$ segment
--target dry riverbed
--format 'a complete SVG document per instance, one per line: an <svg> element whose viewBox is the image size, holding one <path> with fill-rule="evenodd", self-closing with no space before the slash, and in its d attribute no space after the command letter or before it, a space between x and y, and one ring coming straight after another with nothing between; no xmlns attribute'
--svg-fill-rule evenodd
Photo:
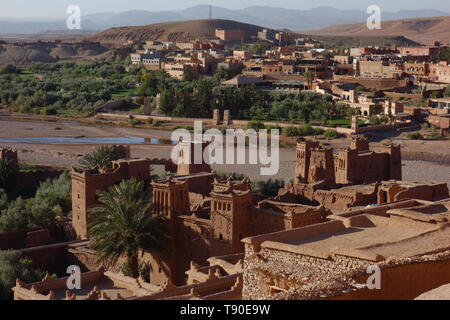
<svg viewBox="0 0 450 320"><path fill-rule="evenodd" d="M68 168L77 164L80 158L95 148L96 144L81 145L77 144L61 144L13 143L1 142L1 138L24 138L57 137L75 138L80 137L90 138L109 137L120 137L129 136L170 140L171 131L106 126L102 127L90 126L72 121L61 121L55 122L14 120L0 116L0 147L12 147L18 149L20 161L24 164L31 165L64 167ZM420 141L402 140L395 136L394 141L401 144L403 148L403 176L405 181L430 182L446 182L450 184L450 141ZM260 175L260 167L256 165L213 165L213 169L222 172L231 172L244 173L252 179L257 180L272 178L283 179L288 181L294 177L295 157L295 148L280 148L280 169L276 176L269 177ZM131 148L133 157L160 158L169 158L173 146L162 144L154 145L146 144L133 144ZM337 148L346 147L349 143L348 138L329 141L321 141ZM375 149L379 142L371 144ZM381 141L385 137L378 137L377 141ZM157 168L157 172L162 169Z"/></svg>

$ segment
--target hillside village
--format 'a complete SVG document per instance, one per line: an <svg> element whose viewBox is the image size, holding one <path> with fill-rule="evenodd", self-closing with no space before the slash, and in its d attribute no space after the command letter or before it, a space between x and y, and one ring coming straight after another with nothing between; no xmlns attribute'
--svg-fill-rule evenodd
<svg viewBox="0 0 450 320"><path fill-rule="evenodd" d="M325 49L319 41L309 38L296 38L295 34L264 29L258 33L257 39L269 44L264 47L239 45L250 39L244 30L216 30L216 40L183 42L168 42L148 41L144 43L128 42L139 49L130 55L132 66L142 66L148 70L163 70L172 77L181 80L187 78L192 79L215 74L220 71L224 71L233 76L230 80L223 81L221 85L239 88L252 85L261 90L295 93L305 90L331 96L334 104L341 104L356 110L355 114L367 117L382 115L389 116L389 121L401 123L422 122L425 116L443 135L448 133L448 87L450 83L450 67L447 60L450 47L438 42L421 46L363 47L344 49Z"/></svg>

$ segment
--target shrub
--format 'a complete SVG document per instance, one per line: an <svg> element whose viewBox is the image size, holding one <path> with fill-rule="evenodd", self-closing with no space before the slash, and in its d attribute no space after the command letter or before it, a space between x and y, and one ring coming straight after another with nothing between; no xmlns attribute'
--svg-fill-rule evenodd
<svg viewBox="0 0 450 320"><path fill-rule="evenodd" d="M450 85L448 85L445 90L444 92L444 96L446 97L450 97Z"/></svg>
<svg viewBox="0 0 450 320"><path fill-rule="evenodd" d="M305 124L299 127L299 134L300 136L315 135L322 134L324 130L320 129L315 129L309 124Z"/></svg>
<svg viewBox="0 0 450 320"><path fill-rule="evenodd" d="M293 126L288 126L290 127L285 127L283 130L283 134L288 137L296 137L298 136L298 132L297 128Z"/></svg>
<svg viewBox="0 0 450 320"><path fill-rule="evenodd" d="M265 129L269 132L267 133L271 133L271 130L278 130L281 134L282 130L281 126L277 125L268 125L270 126L266 126Z"/></svg>
<svg viewBox="0 0 450 320"><path fill-rule="evenodd" d="M438 132L433 132L430 134L430 138L434 140L442 140L443 138L443 136Z"/></svg>
<svg viewBox="0 0 450 320"><path fill-rule="evenodd" d="M14 65L10 64L8 64L0 66L0 74L8 74L17 73L19 71Z"/></svg>
<svg viewBox="0 0 450 320"><path fill-rule="evenodd" d="M184 129L188 131L193 131L194 129L194 127L189 125L176 125L173 130L182 129Z"/></svg>
<svg viewBox="0 0 450 320"><path fill-rule="evenodd" d="M141 125L142 123L139 119L133 118L131 120L130 118L130 123L132 126L133 127L138 126L136 125Z"/></svg>
<svg viewBox="0 0 450 320"><path fill-rule="evenodd" d="M415 133L411 133L407 134L407 137L412 140L422 140L425 138L418 132L413 132Z"/></svg>
<svg viewBox="0 0 450 320"><path fill-rule="evenodd" d="M246 129L255 129L253 130L258 131L266 128L263 122L256 120L251 120L253 121L249 121L246 127Z"/></svg>
<svg viewBox="0 0 450 320"><path fill-rule="evenodd" d="M274 180L270 179L266 181L256 181L251 183L252 189L255 192L265 197L274 197L278 195L279 191L279 189L283 188L285 185L285 181L276 179Z"/></svg>
<svg viewBox="0 0 450 320"><path fill-rule="evenodd" d="M306 136L315 135L319 135L325 132L321 129L315 129L309 124L305 124L303 125L298 127L294 127L292 126L284 128L283 132L285 136L292 137Z"/></svg>
<svg viewBox="0 0 450 320"><path fill-rule="evenodd" d="M431 131L430 138L434 140L439 140L443 139L443 136L437 131L435 126L433 126Z"/></svg>
<svg viewBox="0 0 450 320"><path fill-rule="evenodd" d="M324 137L328 139L336 139L340 137L340 135L336 130L332 129L327 129L329 130L326 130L323 134Z"/></svg>
<svg viewBox="0 0 450 320"><path fill-rule="evenodd" d="M441 98L443 97L443 93L439 91L434 91L436 92L432 92L430 95L431 100L432 99L436 99Z"/></svg>
<svg viewBox="0 0 450 320"><path fill-rule="evenodd" d="M161 122L159 120L155 119L153 119L151 123L152 128L153 127L157 127L161 126Z"/></svg>
<svg viewBox="0 0 450 320"><path fill-rule="evenodd" d="M56 115L57 113L57 109L52 107L48 107L41 109L40 112L41 115Z"/></svg>

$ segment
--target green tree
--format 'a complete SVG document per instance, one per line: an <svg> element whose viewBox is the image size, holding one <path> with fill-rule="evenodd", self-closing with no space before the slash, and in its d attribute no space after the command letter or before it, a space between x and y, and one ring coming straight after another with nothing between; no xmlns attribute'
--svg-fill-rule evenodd
<svg viewBox="0 0 450 320"><path fill-rule="evenodd" d="M113 146L101 145L103 146L96 147L95 150L88 154L82 159L80 160L80 164L82 168L87 170L91 170L97 167L102 168L112 168L112 161L120 159L120 157Z"/></svg>
<svg viewBox="0 0 450 320"><path fill-rule="evenodd" d="M305 79L306 78L308 86L308 89L311 90L312 88L313 81L314 81L316 76L314 72L308 71L304 74Z"/></svg>
<svg viewBox="0 0 450 320"><path fill-rule="evenodd" d="M329 129L324 132L323 136L328 139L337 139L341 136L340 135L336 130L332 129Z"/></svg>
<svg viewBox="0 0 450 320"><path fill-rule="evenodd" d="M8 208L3 210L0 219L0 231L1 233L27 229L30 227L31 215L31 211L27 208L25 200L20 197L8 204Z"/></svg>
<svg viewBox="0 0 450 320"><path fill-rule="evenodd" d="M217 83L219 83L222 81L231 79L233 75L230 69L222 67L220 67L216 72L214 75L214 78Z"/></svg>
<svg viewBox="0 0 450 320"><path fill-rule="evenodd" d="M8 64L0 66L0 74L10 74L19 72L19 70L13 65L11 64Z"/></svg>
<svg viewBox="0 0 450 320"><path fill-rule="evenodd" d="M281 121L287 119L289 114L289 105L286 101L280 102L277 101L272 104L272 107L270 113L271 117L276 120Z"/></svg>
<svg viewBox="0 0 450 320"><path fill-rule="evenodd" d="M0 159L0 188L4 188L6 189L11 186L14 174L12 164L12 162L7 159Z"/></svg>
<svg viewBox="0 0 450 320"><path fill-rule="evenodd" d="M446 97L450 97L450 85L448 85L445 90L444 92L444 96Z"/></svg>
<svg viewBox="0 0 450 320"><path fill-rule="evenodd" d="M124 181L106 191L101 191L97 193L99 197L99 205L91 209L90 236L93 248L98 252L100 261L116 264L120 257L126 256L127 264L131 271L131 275L136 279L139 275L139 265L138 256L140 250L157 254L170 249L170 234L167 221L162 215L151 215L152 204L149 192L144 189L144 184L133 179Z"/></svg>
<svg viewBox="0 0 450 320"><path fill-rule="evenodd" d="M7 208L8 204L8 197L4 189L0 189L0 214L1 216L1 211Z"/></svg>
<svg viewBox="0 0 450 320"><path fill-rule="evenodd" d="M165 89L161 92L160 99L160 111L166 115L171 115L176 106L175 103L174 98L174 94L173 90L169 90Z"/></svg>
<svg viewBox="0 0 450 320"><path fill-rule="evenodd" d="M38 270L34 270L31 266L32 261L21 258L21 254L19 251L11 250L0 251L0 300L13 300L13 293L11 289L16 285L16 279L29 283L37 282L42 280L42 273Z"/></svg>
<svg viewBox="0 0 450 320"><path fill-rule="evenodd" d="M71 178L70 174L66 172L59 177L52 180L48 179L47 181L41 183L37 190L34 198L26 199L18 198L8 203L6 195L0 190L0 232L9 232L31 228L47 227L55 223L56 217L62 217L67 215L71 209Z"/></svg>
<svg viewBox="0 0 450 320"><path fill-rule="evenodd" d="M212 91L213 85L212 81L206 78L201 78L197 83L196 92L194 98L196 102L196 106L198 109L198 115L202 117L208 117L212 115L213 103L213 98Z"/></svg>
<svg viewBox="0 0 450 320"><path fill-rule="evenodd" d="M195 76L193 70L191 68L187 68L183 70L183 81L191 81L195 79Z"/></svg>
<svg viewBox="0 0 450 320"><path fill-rule="evenodd" d="M439 91L435 91L431 93L430 96L431 99L438 99L443 97L443 93Z"/></svg>
<svg viewBox="0 0 450 320"><path fill-rule="evenodd" d="M265 129L265 126L263 122L255 120L252 120L247 123L246 127L247 131L249 129L253 129L258 132L259 131Z"/></svg>
<svg viewBox="0 0 450 320"><path fill-rule="evenodd" d="M31 211L33 222L36 226L47 226L53 224L57 216L64 216L72 210L72 198L71 188L72 184L71 175L69 172L65 172L58 177L52 180L48 179L44 182L42 182L37 190L34 198L30 200L29 206Z"/></svg>

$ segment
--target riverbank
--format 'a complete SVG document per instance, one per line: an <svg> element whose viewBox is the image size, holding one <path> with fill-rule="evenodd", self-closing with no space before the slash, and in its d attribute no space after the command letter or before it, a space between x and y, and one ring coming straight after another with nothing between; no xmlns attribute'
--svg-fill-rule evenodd
<svg viewBox="0 0 450 320"><path fill-rule="evenodd" d="M87 138L110 137L121 137L128 136L169 140L172 132L162 130L116 127L109 126L101 127L89 126L82 123L67 121L50 122L46 121L27 121L9 120L0 117L0 138L53 137L65 137L74 138L82 136ZM394 142L402 144L403 162L403 176L405 181L424 182L448 182L450 187L450 141L414 141L395 138ZM19 158L22 163L27 165L52 166L60 168L69 168L74 165L86 154L95 148L99 144L56 144L16 143L0 142L0 147L11 147L19 150ZM260 176L260 165L213 165L213 169L224 173L235 172L245 174L254 180L263 180L271 178L289 180L293 179L295 167L295 161L296 151L294 146L289 148L280 148L280 168L277 176ZM169 158L173 146L166 144L157 145L145 144L134 144L131 148L133 157L156 158ZM343 148L349 146L349 139L343 138L341 139L320 141L330 147L337 148ZM375 148L380 145L384 137L380 136L371 146ZM162 168L156 168L158 173Z"/></svg>

